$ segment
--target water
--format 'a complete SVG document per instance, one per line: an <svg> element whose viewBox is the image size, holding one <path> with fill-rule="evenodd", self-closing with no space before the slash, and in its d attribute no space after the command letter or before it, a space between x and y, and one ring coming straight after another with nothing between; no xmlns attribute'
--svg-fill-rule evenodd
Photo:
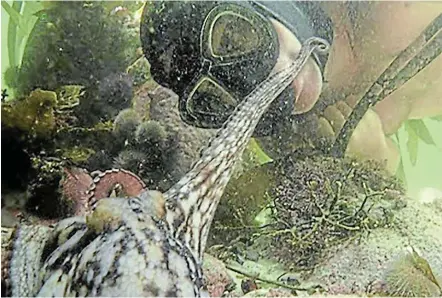
<svg viewBox="0 0 442 298"><path fill-rule="evenodd" d="M367 2L342 5L333 2L232 4L225 6L212 3L74 2L9 2L2 2L2 227L11 227L20 223L49 225L90 208L89 202L106 197L125 197L144 187L164 193L186 174L238 104L272 73L284 68L295 58L305 37L317 36L330 40L332 48L329 54L312 57L292 84L278 96L260 122L233 172L211 225L206 251L222 260L230 268L244 273L235 277L237 293L248 274L264 280L258 287L283 287L299 293L325 291L335 294L364 293L368 283L384 281L389 263L407 244L416 246L431 268L437 283L442 272L439 256L441 244L442 139L439 131L442 112L440 98L442 57L440 47L427 45L441 43L442 6L438 3ZM358 108L357 102L384 71L411 44L414 50L393 74L423 49L428 52L419 60L429 64L415 75L416 67L406 67L398 78L388 77L392 93L384 98L368 97L379 102L367 111ZM232 148L223 149L243 127L239 127L224 137L214 158L228 161L236 151ZM218 280L209 273L212 268L205 268L213 293L221 293L231 279ZM342 133L341 129L353 110L362 111L352 130ZM200 196L217 196L202 187L197 186ZM256 107L250 107L244 118L244 128ZM293 278L278 280L279 275L288 272ZM347 136L348 146L334 145ZM383 82L378 82L373 93L381 92ZM189 241L186 229L182 241ZM422 198L424 193L431 193L431 198ZM217 266L215 272L226 272Z"/></svg>

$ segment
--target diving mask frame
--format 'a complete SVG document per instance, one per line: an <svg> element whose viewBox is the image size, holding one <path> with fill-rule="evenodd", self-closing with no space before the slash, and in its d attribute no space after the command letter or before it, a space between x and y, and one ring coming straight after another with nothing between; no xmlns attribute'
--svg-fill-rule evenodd
<svg viewBox="0 0 442 298"><path fill-rule="evenodd" d="M151 62L152 76L160 84L171 89L179 95L179 110L181 118L190 125L205 128L219 128L225 122L241 99L251 92L261 81L265 80L275 66L279 53L278 35L269 18L282 22L279 13L273 13L266 2L248 1L231 2L223 1L219 2L152 3L153 7L145 8L141 29L143 48L147 59ZM294 90L290 86L276 99L256 129L255 135L269 135L274 134L283 120L289 119L294 107ZM302 31L310 38L315 32L305 32L305 27ZM287 3L281 2L280 7L284 11L283 6ZM294 18L306 18L295 14ZM317 59L320 68L324 65ZM288 24L281 22L293 31ZM303 24L310 29L303 19ZM295 10L300 15L301 11ZM290 26L296 28L300 26Z"/></svg>

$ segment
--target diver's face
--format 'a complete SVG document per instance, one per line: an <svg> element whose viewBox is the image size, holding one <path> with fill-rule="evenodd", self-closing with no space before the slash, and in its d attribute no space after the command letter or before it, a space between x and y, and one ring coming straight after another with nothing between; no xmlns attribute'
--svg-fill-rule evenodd
<svg viewBox="0 0 442 298"><path fill-rule="evenodd" d="M295 91L295 109L294 114L298 114L303 113L311 109L319 97L322 87L322 76L319 67L316 63L313 58L310 58L298 76L293 82L292 85ZM273 71L279 70L285 67L295 59L300 50L302 45L296 36L287 28L279 22L273 19L270 19L277 33L279 39L280 49L279 57Z"/></svg>

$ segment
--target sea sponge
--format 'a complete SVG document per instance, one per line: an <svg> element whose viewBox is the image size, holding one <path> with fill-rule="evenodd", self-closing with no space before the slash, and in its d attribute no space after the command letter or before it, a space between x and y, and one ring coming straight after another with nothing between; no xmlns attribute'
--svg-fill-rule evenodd
<svg viewBox="0 0 442 298"><path fill-rule="evenodd" d="M140 123L140 121L135 111L129 108L120 111L118 115L115 119L113 125L113 133L118 139L123 140L133 140L135 137L135 132Z"/></svg>
<svg viewBox="0 0 442 298"><path fill-rule="evenodd" d="M165 130L158 122L153 120L149 120L140 124L137 128L135 134L135 139L136 143L142 146L151 146L155 144L159 144L165 142L163 141L167 138L167 134Z"/></svg>
<svg viewBox="0 0 442 298"><path fill-rule="evenodd" d="M122 151L121 151L114 161L114 165L115 167L125 169L130 171L138 175L138 171L139 172L141 167L147 163L148 158L146 154L145 153L138 150L131 149L127 149Z"/></svg>

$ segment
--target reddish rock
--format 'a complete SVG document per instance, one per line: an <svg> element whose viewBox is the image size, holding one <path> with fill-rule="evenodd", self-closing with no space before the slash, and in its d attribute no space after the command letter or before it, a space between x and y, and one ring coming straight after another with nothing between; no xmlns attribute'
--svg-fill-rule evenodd
<svg viewBox="0 0 442 298"><path fill-rule="evenodd" d="M213 257L205 253L204 258L203 268L204 276L204 282L208 290L210 297L221 297L225 290L226 290L227 286L233 283L233 279L229 275L224 263Z"/></svg>

